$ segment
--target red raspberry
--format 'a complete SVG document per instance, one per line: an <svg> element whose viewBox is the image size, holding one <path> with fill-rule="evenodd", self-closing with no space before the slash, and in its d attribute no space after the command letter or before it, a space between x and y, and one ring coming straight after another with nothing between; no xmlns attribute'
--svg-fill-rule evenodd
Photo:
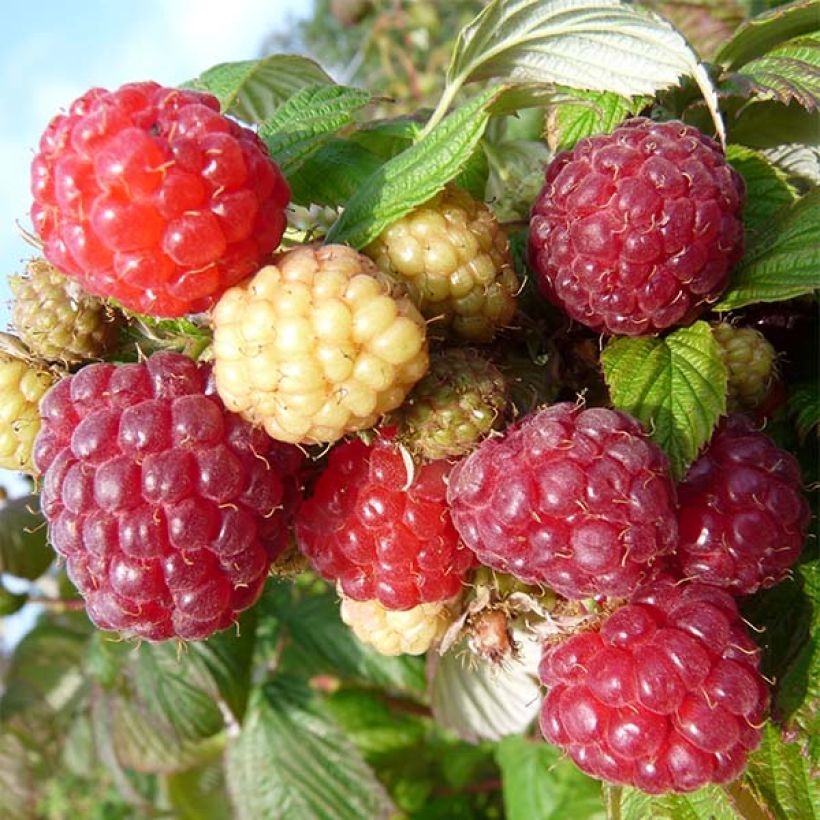
<svg viewBox="0 0 820 820"><path fill-rule="evenodd" d="M683 575L706 583L725 587L735 594L749 594L781 582L797 559L805 543L811 510L802 492L799 464L791 454L777 447L770 438L755 430L749 419L734 415L721 423L704 453L691 467L679 487L679 543L677 557Z"/></svg>
<svg viewBox="0 0 820 820"><path fill-rule="evenodd" d="M745 767L747 754L758 746L769 696L759 669L759 651L745 628L733 598L721 590L697 583L678 585L668 577L640 589L630 602L604 620L599 632L586 632L545 648L539 670L541 681L550 688L542 706L541 726L545 739L565 750L583 771L609 782L634 786L650 793L692 791L706 784L733 781Z"/></svg>
<svg viewBox="0 0 820 820"><path fill-rule="evenodd" d="M224 290L251 274L279 243L286 224L284 209L290 197L289 187L258 136L220 113L218 100L209 94L166 88L152 82L126 84L113 93L96 87L72 103L68 113L54 117L42 137L31 171L33 197L32 219L49 261L64 273L74 277L92 294L117 298L129 310L171 317L207 309Z"/></svg>
<svg viewBox="0 0 820 820"><path fill-rule="evenodd" d="M646 576L656 558L672 551L677 539L673 488L664 454L649 439L638 421L623 413L602 408L583 409L564 402L527 417L501 437L487 439L468 457L456 465L450 477L448 496L453 520L462 538L482 563L530 583L544 583L568 598L579 599L595 595L621 596L630 594Z"/></svg>
<svg viewBox="0 0 820 820"><path fill-rule="evenodd" d="M674 325L689 323L727 287L731 267L739 260L743 249L743 229L740 216L745 196L744 180L728 165L719 145L694 128L677 121L656 124L642 117L627 121L611 134L582 139L572 151L559 154L546 169L546 182L531 211L529 253L531 266L537 271L541 292L571 317L597 331L631 335L650 334Z"/></svg>
<svg viewBox="0 0 820 820"><path fill-rule="evenodd" d="M389 610L407 610L420 604L446 600L460 592L464 575L474 562L471 552L463 547L451 522L446 503L446 480L451 464L442 460L417 467L411 484L399 447L382 438L369 446L357 439L339 445L331 452L327 466L316 483L313 496L302 504L297 517L296 532L300 547L323 577L340 583L345 596L358 601L376 599Z"/></svg>
<svg viewBox="0 0 820 820"><path fill-rule="evenodd" d="M258 600L272 560L286 545L287 528L299 495L295 476L303 463L300 450L274 441L225 409L213 389L210 370L177 353L159 352L142 364L92 364L58 383L41 402L42 428L35 443L35 463L44 474L41 503L54 549L65 557L70 578L85 598L90 619L99 627L154 641L171 638L200 639L229 626L239 612Z"/></svg>

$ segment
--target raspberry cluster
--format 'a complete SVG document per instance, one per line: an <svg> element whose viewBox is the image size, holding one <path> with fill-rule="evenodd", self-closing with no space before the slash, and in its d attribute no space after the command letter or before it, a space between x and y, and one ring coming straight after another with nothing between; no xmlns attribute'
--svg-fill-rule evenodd
<svg viewBox="0 0 820 820"><path fill-rule="evenodd" d="M746 630L733 598L725 592L700 584L679 585L667 577L639 590L629 603L608 617L597 632L585 632L545 649L539 670L542 682L550 688L542 706L541 726L545 739L566 750L581 770L610 782L633 786L650 793L693 791L704 784L730 782L743 771L748 753L757 747L768 702L768 691L758 669L759 651Z"/></svg>
<svg viewBox="0 0 820 820"><path fill-rule="evenodd" d="M739 174L728 164L719 145L694 128L677 121L658 123L642 118L628 120L610 134L584 138L571 151L558 154L546 170L544 186L531 211L528 255L543 294L572 318L593 329L609 333L636 335L654 333L674 325L690 322L727 287L730 270L743 253L742 209L745 199L745 185Z"/></svg>
<svg viewBox="0 0 820 820"><path fill-rule="evenodd" d="M227 627L260 596L272 560L286 545L287 528L298 498L297 476L303 457L296 448L274 442L225 409L210 384L210 370L177 353L159 352L142 364L92 364L58 383L44 398L41 408L43 423L35 444L35 463L44 476L40 504L49 524L50 544L65 558L69 577L85 598L89 616L100 628L154 641L171 638L200 639Z"/></svg>
<svg viewBox="0 0 820 820"><path fill-rule="evenodd" d="M668 474L668 461L636 420L623 413L602 408L583 409L570 403L561 403L532 414L500 436L487 439L451 471L448 494L452 518L462 538L484 564L530 583L544 583L571 600L597 595L622 596L630 594L651 572L656 559L673 551L676 542L675 491Z"/></svg>
<svg viewBox="0 0 820 820"><path fill-rule="evenodd" d="M279 242L286 224L284 209L291 195L288 185L255 132L220 114L218 99L206 93L162 87L155 82L130 83L112 92L95 87L72 103L67 113L55 116L44 133L32 165L33 223L44 244L45 257L62 272L76 278L91 294L115 298L128 309L153 315L174 316L206 310L220 293L254 271Z"/></svg>
<svg viewBox="0 0 820 820"><path fill-rule="evenodd" d="M460 592L465 573L475 563L472 553L461 544L451 521L446 502L446 481L451 465L445 461L432 462L408 472L409 467L398 446L382 437L371 445L355 439L334 448L310 498L303 503L297 516L296 529L298 543L313 565L326 579L338 582L344 595L357 601L376 600L389 610L408 610L421 604L447 600Z"/></svg>
<svg viewBox="0 0 820 820"><path fill-rule="evenodd" d="M679 521L680 539L676 554L683 576L724 587L736 594L751 594L762 588L770 587L784 579L801 552L806 539L811 510L802 492L800 469L795 457L776 446L770 438L754 429L750 421L742 416L733 416L723 420L704 453L691 467L679 487Z"/></svg>

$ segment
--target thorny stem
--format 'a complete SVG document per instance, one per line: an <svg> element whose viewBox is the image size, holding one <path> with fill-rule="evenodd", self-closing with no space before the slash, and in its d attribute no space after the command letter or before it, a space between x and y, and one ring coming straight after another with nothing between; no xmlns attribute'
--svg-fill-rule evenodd
<svg viewBox="0 0 820 820"><path fill-rule="evenodd" d="M85 602L81 599L62 599L52 598L45 596L32 596L28 598L27 603L39 605L43 607L57 612L70 611L82 611L85 607Z"/></svg>

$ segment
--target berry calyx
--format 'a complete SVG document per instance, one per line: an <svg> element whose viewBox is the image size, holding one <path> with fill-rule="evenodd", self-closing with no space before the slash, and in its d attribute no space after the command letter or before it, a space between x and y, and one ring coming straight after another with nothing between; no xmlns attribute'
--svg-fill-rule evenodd
<svg viewBox="0 0 820 820"><path fill-rule="evenodd" d="M44 245L44 255L60 272L77 279L90 294L114 298L131 311L159 316L174 316L206 310L225 289L249 275L278 245L287 222L284 211L290 196L287 183L257 134L219 113L219 100L207 93L163 87L153 82L130 83L112 92L96 87L72 103L67 113L55 116L43 134L31 170L33 224Z"/></svg>

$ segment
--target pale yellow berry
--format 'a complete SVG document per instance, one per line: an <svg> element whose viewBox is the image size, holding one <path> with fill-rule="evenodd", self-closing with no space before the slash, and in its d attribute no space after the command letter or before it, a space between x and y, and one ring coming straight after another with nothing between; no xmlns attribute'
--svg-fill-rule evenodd
<svg viewBox="0 0 820 820"><path fill-rule="evenodd" d="M387 228L365 251L382 269L404 279L412 297L425 317L435 321L433 327L447 328L456 335L473 341L486 342L492 340L497 329L510 323L515 312L518 284L509 252L508 239L489 209L460 189L451 186Z"/></svg>
<svg viewBox="0 0 820 820"><path fill-rule="evenodd" d="M388 610L376 600L357 601L341 595L341 619L349 626L360 641L384 655L395 656L403 654L418 655L425 653L441 638L453 619L452 602L424 603L405 611Z"/></svg>
<svg viewBox="0 0 820 820"><path fill-rule="evenodd" d="M214 332L214 371L217 389L227 407L262 427L274 438L295 443L333 442L347 433L373 426L382 415L396 408L428 368L425 320L395 280L378 269L368 258L345 246L329 245L320 247L303 246L286 252L249 280L227 291L211 313Z"/></svg>
<svg viewBox="0 0 820 820"><path fill-rule="evenodd" d="M775 372L777 354L774 348L759 331L748 327L736 327L728 323L716 323L712 328L714 337L717 341L722 361L726 367L728 379L727 388L727 408L729 412L740 412L754 410L765 400L769 392Z"/></svg>
<svg viewBox="0 0 820 820"><path fill-rule="evenodd" d="M40 400L57 378L52 373L23 360L0 354L0 468L35 473L32 458L33 443L41 425L38 409Z"/></svg>

